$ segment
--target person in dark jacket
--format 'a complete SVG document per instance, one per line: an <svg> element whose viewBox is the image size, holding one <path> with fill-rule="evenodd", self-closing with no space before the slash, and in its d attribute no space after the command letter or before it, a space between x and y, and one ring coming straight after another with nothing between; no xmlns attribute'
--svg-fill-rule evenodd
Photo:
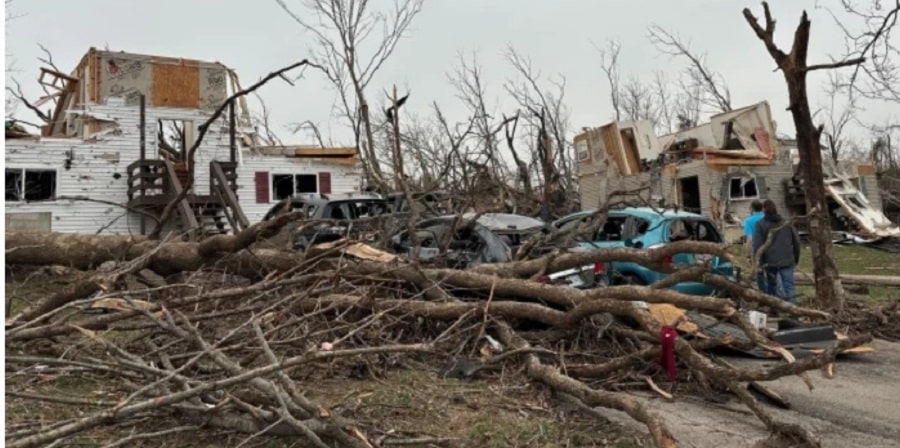
<svg viewBox="0 0 900 448"><path fill-rule="evenodd" d="M759 254L760 250L765 246L759 259L759 267L765 275L766 283L766 293L772 295L779 296L777 286L780 279L784 293L779 297L791 303L796 304L794 281L794 269L799 262L801 245L798 233L791 223L778 214L776 206L772 200L766 200L763 204L764 217L756 223L752 237L753 255Z"/></svg>

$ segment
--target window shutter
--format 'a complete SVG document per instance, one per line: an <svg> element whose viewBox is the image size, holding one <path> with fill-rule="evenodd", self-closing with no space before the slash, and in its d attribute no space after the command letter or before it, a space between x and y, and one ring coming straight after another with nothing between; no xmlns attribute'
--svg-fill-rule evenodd
<svg viewBox="0 0 900 448"><path fill-rule="evenodd" d="M859 176L858 179L858 184L860 192L862 192L864 196L868 199L868 194L866 182L864 176Z"/></svg>
<svg viewBox="0 0 900 448"><path fill-rule="evenodd" d="M269 172L255 172L256 203L268 203L269 201L270 186L269 185Z"/></svg>
<svg viewBox="0 0 900 448"><path fill-rule="evenodd" d="M768 199L768 190L766 182L766 178L762 176L756 176L755 179L758 195L759 198L763 200Z"/></svg>
<svg viewBox="0 0 900 448"><path fill-rule="evenodd" d="M331 172L318 172L319 192L321 194L329 194L332 192L331 187Z"/></svg>

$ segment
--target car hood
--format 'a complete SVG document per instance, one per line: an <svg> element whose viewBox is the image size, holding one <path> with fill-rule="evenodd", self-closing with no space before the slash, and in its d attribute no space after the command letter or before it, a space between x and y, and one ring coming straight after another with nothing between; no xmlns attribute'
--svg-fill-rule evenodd
<svg viewBox="0 0 900 448"><path fill-rule="evenodd" d="M624 241L600 241L596 242L579 242L577 246L586 250L590 250L604 248L615 248L626 247Z"/></svg>

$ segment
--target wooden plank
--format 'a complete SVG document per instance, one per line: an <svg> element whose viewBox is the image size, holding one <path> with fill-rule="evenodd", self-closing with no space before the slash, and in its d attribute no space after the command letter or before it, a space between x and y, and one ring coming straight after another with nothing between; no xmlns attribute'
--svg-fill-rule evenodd
<svg viewBox="0 0 900 448"><path fill-rule="evenodd" d="M358 155L358 151L356 147L335 147L327 148L304 146L283 146L275 145L273 146L256 146L253 149L263 154L272 155L283 155L303 157L352 157Z"/></svg>
<svg viewBox="0 0 900 448"><path fill-rule="evenodd" d="M607 153L607 157L615 161L619 171L622 175L628 175L632 174L629 170L623 154L621 142L621 137L619 133L617 123L614 122L600 128L601 138Z"/></svg>
<svg viewBox="0 0 900 448"><path fill-rule="evenodd" d="M158 107L190 108L194 109L199 108L199 70L197 66L187 66L158 63L154 61L152 65L151 98L151 104Z"/></svg>
<svg viewBox="0 0 900 448"><path fill-rule="evenodd" d="M99 87L101 76L99 57L96 52L96 50L92 47L88 56L88 69L91 74L88 96L89 94L88 101L95 104L99 101Z"/></svg>
<svg viewBox="0 0 900 448"><path fill-rule="evenodd" d="M707 159L706 164L711 166L722 165L733 165L737 166L744 165L750 165L757 166L770 165L773 163L769 160L765 159L745 159L723 158L716 158L712 159Z"/></svg>
<svg viewBox="0 0 900 448"><path fill-rule="evenodd" d="M634 131L631 129L620 130L620 138L626 163L627 163L631 174L636 174L640 172L640 158L638 154L638 150L635 139Z"/></svg>
<svg viewBox="0 0 900 448"><path fill-rule="evenodd" d="M857 171L858 175L863 176L872 176L876 175L876 170L873 165L865 164L861 164L857 166Z"/></svg>
<svg viewBox="0 0 900 448"><path fill-rule="evenodd" d="M311 158L310 160L326 164L330 164L346 166L355 166L359 164L359 159L355 158Z"/></svg>
<svg viewBox="0 0 900 448"><path fill-rule="evenodd" d="M758 151L752 150L725 150L708 147L697 147L687 152L695 155L720 156L730 158L753 159L769 161L767 157Z"/></svg>

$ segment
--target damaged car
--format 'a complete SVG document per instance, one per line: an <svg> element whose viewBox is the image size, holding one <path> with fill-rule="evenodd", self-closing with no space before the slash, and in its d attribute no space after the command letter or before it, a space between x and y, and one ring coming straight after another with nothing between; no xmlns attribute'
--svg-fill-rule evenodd
<svg viewBox="0 0 900 448"><path fill-rule="evenodd" d="M543 255L558 248L552 245L532 245L535 239L547 234L549 229L546 223L534 218L519 215L499 213L487 213L483 214L468 213L460 215L446 215L426 219L416 223L413 236L408 230L401 230L391 238L390 248L397 253L441 264L447 267L459 269L486 263L501 263L513 261L518 251L528 249L528 259ZM583 289L605 285L604 264L593 264L545 275L536 280L543 283ZM584 251L583 247L573 246L569 250Z"/></svg>
<svg viewBox="0 0 900 448"><path fill-rule="evenodd" d="M300 211L304 213L307 220L314 221L305 223L293 222L287 225L286 229L292 233L298 233L293 242L294 249L303 250L313 245L333 241L347 237L354 237L369 242L375 241L389 216L387 202L379 195L372 193L358 192L356 193L328 194L316 194L312 193L298 194L283 200L273 206L262 220L266 221L285 213Z"/></svg>
<svg viewBox="0 0 900 448"><path fill-rule="evenodd" d="M677 241L687 240L723 243L725 239L711 218L699 214L669 209L659 210L648 207L629 207L609 211L605 221L592 235L578 243L586 249L629 247L640 249L652 249ZM649 285L665 278L669 275L653 270L638 263L622 261L615 261L607 264L606 272L608 284L626 284ZM675 266L708 265L712 273L734 280L735 276L733 263L720 257L706 254L681 253L663 258L663 262ZM713 286L698 282L681 282L671 287L672 290L691 295L719 295L725 293ZM575 213L553 222L551 226L563 232L592 219L597 211L589 210Z"/></svg>

